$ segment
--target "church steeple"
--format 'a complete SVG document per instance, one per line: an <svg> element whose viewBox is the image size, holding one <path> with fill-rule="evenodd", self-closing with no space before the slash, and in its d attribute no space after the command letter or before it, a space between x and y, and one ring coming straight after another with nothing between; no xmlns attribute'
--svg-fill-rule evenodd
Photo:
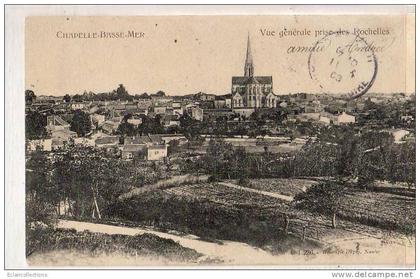
<svg viewBox="0 0 420 279"><path fill-rule="evenodd" d="M254 69L252 57L251 46L249 33L248 32L247 49L246 58L245 62L244 71L244 76L247 77L252 77L253 75Z"/></svg>

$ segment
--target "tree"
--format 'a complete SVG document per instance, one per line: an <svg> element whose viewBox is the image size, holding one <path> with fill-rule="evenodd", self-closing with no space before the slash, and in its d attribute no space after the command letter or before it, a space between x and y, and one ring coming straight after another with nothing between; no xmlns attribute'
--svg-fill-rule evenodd
<svg viewBox="0 0 420 279"><path fill-rule="evenodd" d="M29 139L38 139L44 137L46 134L46 117L38 112L36 111L29 111L25 116L25 128L26 138Z"/></svg>
<svg viewBox="0 0 420 279"><path fill-rule="evenodd" d="M156 134L163 133L164 129L160 122L162 116L158 115L154 118L151 118L147 116L143 115L142 117L141 115L142 121L142 122L138 127L139 134L143 135L152 134Z"/></svg>
<svg viewBox="0 0 420 279"><path fill-rule="evenodd" d="M136 134L137 133L135 128L134 125L125 121L119 125L117 130L117 134L125 136L135 136Z"/></svg>
<svg viewBox="0 0 420 279"><path fill-rule="evenodd" d="M76 146L68 149L61 153L56 155L53 174L53 184L56 185L59 193L59 200L65 203L72 214L76 216L98 218L103 218L103 212L111 203L115 202L122 193L127 192L129 187L134 184L134 178L138 179L138 175L133 174L135 169L121 161L111 157L107 157L105 150L100 150L90 147L84 147Z"/></svg>
<svg viewBox="0 0 420 279"><path fill-rule="evenodd" d="M72 97L72 101L77 102L82 102L83 100L83 99L82 95L77 94Z"/></svg>
<svg viewBox="0 0 420 279"><path fill-rule="evenodd" d="M154 96L160 97L164 97L165 96L165 92L161 90L160 90L154 94L156 95Z"/></svg>
<svg viewBox="0 0 420 279"><path fill-rule="evenodd" d="M123 97L124 97L128 95L128 93L126 89L123 84L119 84L119 86L116 91L117 95Z"/></svg>
<svg viewBox="0 0 420 279"><path fill-rule="evenodd" d="M311 187L305 192L300 193L294 197L294 202L295 206L300 209L310 210L309 211L327 215L331 216L331 223L333 228L336 228L336 217L340 210L343 198L345 193L345 189L344 184L340 181L332 182L334 181L325 181Z"/></svg>
<svg viewBox="0 0 420 279"><path fill-rule="evenodd" d="M37 150L29 155L29 158L26 163L26 193L33 199L43 202L50 202L55 199L50 196L51 192L47 190L51 187L50 179L49 174L50 176L51 166L50 161L47 157L45 153L39 150Z"/></svg>
<svg viewBox="0 0 420 279"><path fill-rule="evenodd" d="M37 150L28 155L28 159L26 163L26 184L25 182L26 190L25 206L26 232L27 255L33 252L33 245L36 241L39 233L39 229L52 226L55 224L56 218L55 205L57 204L58 190L52 182L51 184L51 164L46 154L41 151Z"/></svg>
<svg viewBox="0 0 420 279"><path fill-rule="evenodd" d="M178 152L179 151L179 147L180 143L179 140L171 140L169 143L168 150L168 154L173 154Z"/></svg>
<svg viewBox="0 0 420 279"><path fill-rule="evenodd" d="M244 147L237 147L233 152L232 156L229 157L229 162L228 164L229 170L235 178L243 179L247 179L251 176L251 171L249 165L249 157Z"/></svg>
<svg viewBox="0 0 420 279"><path fill-rule="evenodd" d="M84 136L90 132L91 130L91 125L90 118L88 114L80 110L76 110L73 115L73 117L71 121L70 129L78 134L78 136Z"/></svg>
<svg viewBox="0 0 420 279"><path fill-rule="evenodd" d="M358 180L358 186L365 189L371 186L375 179L386 179L388 175L388 162L391 158L391 148L393 144L393 137L389 133L369 131L370 132L363 133L360 137L355 170L355 174Z"/></svg>
<svg viewBox="0 0 420 279"><path fill-rule="evenodd" d="M68 94L67 94L63 97L63 101L66 103L69 103L71 100L71 96Z"/></svg>
<svg viewBox="0 0 420 279"><path fill-rule="evenodd" d="M209 141L209 145L206 151L206 155L202 157L204 158L202 163L207 172L211 174L214 179L222 177L230 177L231 174L229 170L229 161L232 157L233 153L233 148L232 144L227 143L222 140L218 139L213 139Z"/></svg>
<svg viewBox="0 0 420 279"><path fill-rule="evenodd" d="M36 97L35 93L31 90L25 90L25 103L28 105L30 105L35 101Z"/></svg>
<svg viewBox="0 0 420 279"><path fill-rule="evenodd" d="M184 113L180 118L180 126L185 137L190 140L192 139L196 139L199 134L199 126L200 122L196 120L194 120L191 116L186 113Z"/></svg>

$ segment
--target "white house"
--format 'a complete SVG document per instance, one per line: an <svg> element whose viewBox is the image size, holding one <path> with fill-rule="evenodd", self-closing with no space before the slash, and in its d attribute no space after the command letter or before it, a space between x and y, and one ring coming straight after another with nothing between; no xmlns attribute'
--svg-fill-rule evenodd
<svg viewBox="0 0 420 279"><path fill-rule="evenodd" d="M135 126L137 126L141 124L142 123L142 119L140 118L130 118L126 121L129 123Z"/></svg>
<svg viewBox="0 0 420 279"><path fill-rule="evenodd" d="M392 130L390 131L392 134L394 138L394 142L398 144L400 144L404 142L403 139L411 133L407 130L401 129L395 129L397 130Z"/></svg>
<svg viewBox="0 0 420 279"><path fill-rule="evenodd" d="M38 149L44 151L51 151L52 149L52 139L41 139L39 140L30 140L27 144L27 150L30 151L34 151Z"/></svg>
<svg viewBox="0 0 420 279"><path fill-rule="evenodd" d="M342 112L341 114L337 116L336 123L333 124L342 124L355 123L356 121L355 116L347 114L346 112Z"/></svg>
<svg viewBox="0 0 420 279"><path fill-rule="evenodd" d="M82 102L75 102L71 104L72 111L73 110L83 109L85 108L87 104L86 104Z"/></svg>
<svg viewBox="0 0 420 279"><path fill-rule="evenodd" d="M150 161L154 161L161 160L166 157L167 157L167 146L165 145L152 145L147 147L147 160Z"/></svg>
<svg viewBox="0 0 420 279"><path fill-rule="evenodd" d="M338 125L354 123L356 122L355 117L355 116L347 114L346 112L342 112L341 114L336 115L326 112L322 112L319 117L319 121L327 124L331 124Z"/></svg>

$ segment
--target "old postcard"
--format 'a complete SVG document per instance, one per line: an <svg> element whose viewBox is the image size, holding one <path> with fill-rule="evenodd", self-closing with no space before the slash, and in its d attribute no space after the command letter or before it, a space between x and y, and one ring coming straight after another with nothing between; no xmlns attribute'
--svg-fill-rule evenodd
<svg viewBox="0 0 420 279"><path fill-rule="evenodd" d="M25 18L25 178L25 256L28 267L221 267L284 268L391 267L409 268L415 265L415 205L416 191L415 168L415 144L414 7L391 6L383 13L346 6L332 13L322 13L308 6L305 13L292 12L211 14L196 13L133 15L80 15L72 13L53 15L30 15Z"/></svg>

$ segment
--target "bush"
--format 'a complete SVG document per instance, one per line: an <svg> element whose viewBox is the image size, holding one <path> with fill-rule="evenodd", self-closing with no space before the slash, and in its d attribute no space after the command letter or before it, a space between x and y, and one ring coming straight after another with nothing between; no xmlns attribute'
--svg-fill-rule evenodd
<svg viewBox="0 0 420 279"><path fill-rule="evenodd" d="M76 250L82 253L87 253L92 256L99 255L103 253L109 253L120 252L130 256L134 255L161 256L179 261L194 261L203 255L192 249L184 247L172 240L163 238L150 233L138 234L132 236L116 234L112 235L97 233L93 233L88 231L78 232L74 230L62 229L44 229L36 231L36 240L29 245L27 256L35 252L45 252L55 250Z"/></svg>
<svg viewBox="0 0 420 279"><path fill-rule="evenodd" d="M238 182L238 184L245 187L250 186L250 180L247 178L241 177Z"/></svg>
<svg viewBox="0 0 420 279"><path fill-rule="evenodd" d="M210 183L219 182L221 181L220 177L214 175L210 175L207 181L208 182Z"/></svg>

